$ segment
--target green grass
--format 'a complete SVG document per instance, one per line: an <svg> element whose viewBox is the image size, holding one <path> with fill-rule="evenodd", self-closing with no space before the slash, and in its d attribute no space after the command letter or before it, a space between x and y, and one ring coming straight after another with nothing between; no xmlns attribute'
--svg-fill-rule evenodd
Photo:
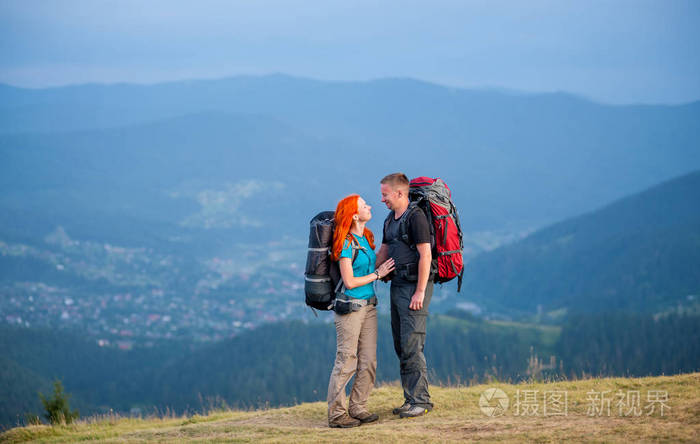
<svg viewBox="0 0 700 444"><path fill-rule="evenodd" d="M89 441L112 442L327 442L458 442L474 440L489 442L673 442L698 442L700 438L700 373L682 375L640 378L598 378L585 380L513 384L497 383L467 387L431 387L435 409L426 416L412 419L399 419L391 413L391 409L402 402L401 389L395 384L382 386L372 391L369 408L381 416L378 423L343 430L327 428L326 407L325 402L305 403L293 407L253 411L215 410L205 415L138 418L121 417L116 415L85 418L72 425L18 427L0 434L0 442L66 442ZM662 417L656 407L653 415L631 416L619 415L615 406L615 396L611 397L611 414L589 416L589 392L616 392L639 391L642 396L641 407L645 408L647 392L652 389L668 392L668 409ZM566 416L542 415L543 400L536 401L540 410L533 416L517 416L513 406L517 390L538 390L540 395L547 391L566 391L568 398ZM511 404L502 416L487 417L479 408L479 399L484 390L492 387L499 388L507 394Z"/></svg>

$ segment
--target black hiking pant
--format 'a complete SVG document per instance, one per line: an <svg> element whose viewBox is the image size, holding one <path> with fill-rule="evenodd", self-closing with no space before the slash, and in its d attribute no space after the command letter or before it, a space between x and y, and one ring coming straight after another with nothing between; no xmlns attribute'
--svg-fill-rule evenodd
<svg viewBox="0 0 700 444"><path fill-rule="evenodd" d="M423 352L425 341L428 307L433 293L433 282L429 281L426 287L422 310L409 310L409 305L417 284L397 285L392 282L390 290L391 300L391 321L392 333L395 351L400 361L400 371L405 400L414 405L421 406L428 409L432 409L433 405L428 391L427 368L426 360Z"/></svg>

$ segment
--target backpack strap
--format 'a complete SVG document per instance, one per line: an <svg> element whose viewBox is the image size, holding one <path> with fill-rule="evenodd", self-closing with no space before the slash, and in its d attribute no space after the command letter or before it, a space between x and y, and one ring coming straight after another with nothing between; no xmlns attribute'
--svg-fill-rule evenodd
<svg viewBox="0 0 700 444"><path fill-rule="evenodd" d="M464 270L465 267L463 266L461 271L459 275L458 276L458 285L457 292L460 292L463 280Z"/></svg>
<svg viewBox="0 0 700 444"><path fill-rule="evenodd" d="M354 237L351 233L348 234L350 242L350 245L352 249L352 258L351 262L353 265L359 253L359 250L365 250ZM343 280L342 275L335 289L335 293L345 288Z"/></svg>
<svg viewBox="0 0 700 444"><path fill-rule="evenodd" d="M359 243L351 233L351 240L352 256L352 260L351 262L353 265L359 253L359 249L364 251L366 249L359 244Z"/></svg>
<svg viewBox="0 0 700 444"><path fill-rule="evenodd" d="M394 210L390 211L386 218L385 218L383 230L383 237L385 236L389 225L391 221L394 217ZM382 239L385 240L387 239Z"/></svg>
<svg viewBox="0 0 700 444"><path fill-rule="evenodd" d="M410 201L409 206L399 220L399 237L403 242L407 244L409 248L417 253L417 245L409 242L408 227L410 218L415 211L422 211L427 219L430 236L430 243L432 256L429 279L433 279L433 276L437 275L438 271L437 253L435 248L436 244L434 228L431 214L429 210L422 210L420 204L425 200L429 204L428 200L420 196L417 200Z"/></svg>
<svg viewBox="0 0 700 444"><path fill-rule="evenodd" d="M407 209L402 215L399 220L399 224L398 231L399 239L408 245L410 249L416 250L416 245L409 242L408 226L409 220L413 212L419 209L417 201L411 201Z"/></svg>

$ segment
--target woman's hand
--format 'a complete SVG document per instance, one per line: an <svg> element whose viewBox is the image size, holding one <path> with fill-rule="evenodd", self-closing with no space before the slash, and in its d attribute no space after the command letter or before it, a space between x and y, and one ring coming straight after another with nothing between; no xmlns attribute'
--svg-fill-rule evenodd
<svg viewBox="0 0 700 444"><path fill-rule="evenodd" d="M393 271L395 267L394 259L393 258L389 258L389 259L382 263L376 270L379 274L379 279L383 278Z"/></svg>

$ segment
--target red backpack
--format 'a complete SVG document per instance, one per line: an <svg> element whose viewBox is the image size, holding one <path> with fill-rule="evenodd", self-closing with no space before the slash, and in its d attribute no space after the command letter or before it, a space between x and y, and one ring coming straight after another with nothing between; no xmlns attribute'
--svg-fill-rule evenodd
<svg viewBox="0 0 700 444"><path fill-rule="evenodd" d="M447 185L439 178L419 177L410 181L409 199L411 202L410 207L418 207L422 209L428 220L431 232L431 239L433 262L431 267L435 282L443 283L458 277L458 292L461 288L464 269L463 256L463 234L459 219L458 212L451 199L451 192ZM407 228L405 223L399 225L399 234L402 239L407 239ZM402 219L408 221L408 217Z"/></svg>

